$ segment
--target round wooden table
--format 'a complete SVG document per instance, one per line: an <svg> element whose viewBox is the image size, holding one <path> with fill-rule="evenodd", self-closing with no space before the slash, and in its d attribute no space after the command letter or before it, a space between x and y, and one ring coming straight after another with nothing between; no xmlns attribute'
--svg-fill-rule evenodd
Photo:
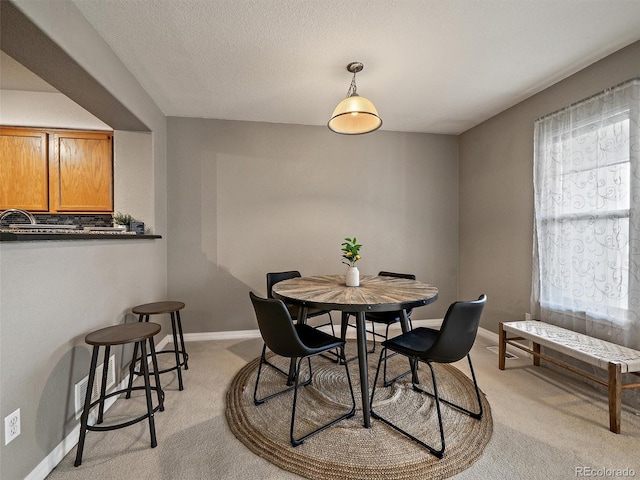
<svg viewBox="0 0 640 480"><path fill-rule="evenodd" d="M378 312L401 311L401 331L406 332L410 329L406 310L430 304L437 299L438 289L434 286L409 279L364 275L360 279L360 287L347 287L345 275L324 275L289 279L279 282L273 286L273 296L286 302L300 306L298 323L306 323L307 309L314 308L325 310L338 310L342 312L343 333L350 312L356 316L357 342L364 426L370 427L369 387L365 324L365 313L370 312Z"/></svg>

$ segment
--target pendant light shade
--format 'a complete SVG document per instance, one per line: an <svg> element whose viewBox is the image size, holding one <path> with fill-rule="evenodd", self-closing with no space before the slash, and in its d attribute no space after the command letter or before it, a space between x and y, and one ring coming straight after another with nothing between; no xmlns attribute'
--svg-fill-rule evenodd
<svg viewBox="0 0 640 480"><path fill-rule="evenodd" d="M383 124L376 109L370 100L357 94L357 89L355 79L355 75L363 69L363 64L359 62L352 62L347 66L347 70L353 73L353 78L345 99L338 104L333 113L332 117L328 123L328 128L334 132L349 135L354 135L368 133L377 130Z"/></svg>

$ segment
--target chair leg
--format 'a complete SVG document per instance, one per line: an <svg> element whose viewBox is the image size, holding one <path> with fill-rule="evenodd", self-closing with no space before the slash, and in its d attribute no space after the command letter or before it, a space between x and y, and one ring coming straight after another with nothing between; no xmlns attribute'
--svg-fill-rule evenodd
<svg viewBox="0 0 640 480"><path fill-rule="evenodd" d="M371 322L371 327L372 329L370 333L372 334L373 341L373 345L372 349L367 352L371 354L374 353L375 353L376 347L376 337L375 326L375 322Z"/></svg>
<svg viewBox="0 0 640 480"><path fill-rule="evenodd" d="M288 373L271 363L266 358L266 344L263 344L263 348L261 356L254 389L254 404L259 405L270 399L295 389L297 384L300 386L306 386L310 384L312 379L310 358L307 357L309 364L309 378L300 384L298 381L298 370L295 374L295 384L284 389L262 398L258 398L258 388L263 366L264 365L270 366L279 373L288 378Z"/></svg>
<svg viewBox="0 0 640 480"><path fill-rule="evenodd" d="M434 394L430 394L435 400L439 426L440 436L441 448L437 449L404 430L386 418L383 417L373 410L373 402L378 378L384 357L387 349L383 347L377 368L370 403L370 409L372 417L379 420L420 445L425 448L436 457L440 459L444 457L445 447L445 442L440 403L440 399L438 393L435 372L431 364L427 362L431 371L434 388ZM413 386L416 391L423 392L415 384Z"/></svg>
<svg viewBox="0 0 640 480"><path fill-rule="evenodd" d="M483 409L481 401L480 393L471 361L470 354L468 354L467 357L469 363L472 379L474 383L474 386L478 403L478 412L473 412L463 407L448 400L440 398L440 401L459 411L468 415L478 420L482 418L483 414ZM414 390L427 395L433 398L434 394L423 389L414 384L413 386Z"/></svg>
<svg viewBox="0 0 640 480"><path fill-rule="evenodd" d="M410 374L412 369L410 369L400 374L389 380L387 380L387 359L397 355L397 353L393 353L388 355L385 355L384 359L383 382L384 387L388 387L394 383L398 380ZM385 342L389 337L389 329L391 324L387 324L385 338ZM418 365L416 363L416 370Z"/></svg>
<svg viewBox="0 0 640 480"><path fill-rule="evenodd" d="M335 335L335 331L331 314L329 311L327 314L329 317L329 324L331 328L332 334L334 337Z"/></svg>
<svg viewBox="0 0 640 480"><path fill-rule="evenodd" d="M293 447L295 447L301 444L310 437L326 429L347 418L353 417L355 415L356 407L355 397L346 359L343 347L340 347L340 355L343 360L342 364L344 365L347 376L352 402L352 407L350 411L340 416L297 439L294 437L295 415L296 417L297 398L298 388L297 381L299 377L302 358L298 361L295 390L294 391L290 430L290 440ZM310 360L310 357L306 357Z"/></svg>
<svg viewBox="0 0 640 480"><path fill-rule="evenodd" d="M340 358L339 351L337 348L336 351L330 351L325 354L321 354L323 357L335 362L335 363L339 363L340 362ZM330 312L326 312L329 317L329 322L327 323L330 326L332 335L335 336L335 330L331 314Z"/></svg>

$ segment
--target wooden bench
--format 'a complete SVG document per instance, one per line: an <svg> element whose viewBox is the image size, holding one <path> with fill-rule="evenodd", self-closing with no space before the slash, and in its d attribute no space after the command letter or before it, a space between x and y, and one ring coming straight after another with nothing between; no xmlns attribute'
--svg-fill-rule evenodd
<svg viewBox="0 0 640 480"><path fill-rule="evenodd" d="M640 351L622 346L539 321L518 321L499 323L499 370L505 370L506 345L508 344L525 351L533 356L533 364L539 366L542 359L607 387L608 391L609 407L610 430L615 433L620 433L621 402L622 390L640 387L640 383L622 384L622 373L631 373L640 377ZM608 381L604 381L577 368L550 357L541 353L541 346L557 351L608 371ZM532 348L528 348L516 340L528 340L532 342ZM507 332L516 336L507 337Z"/></svg>

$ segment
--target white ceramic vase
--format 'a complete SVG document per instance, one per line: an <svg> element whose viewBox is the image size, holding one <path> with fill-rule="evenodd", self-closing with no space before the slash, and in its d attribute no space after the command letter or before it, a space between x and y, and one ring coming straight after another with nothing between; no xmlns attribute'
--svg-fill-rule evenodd
<svg viewBox="0 0 640 480"><path fill-rule="evenodd" d="M360 281L359 271L357 267L353 266L349 266L347 269L346 276L346 285L351 287L355 287L359 286L359 279Z"/></svg>

